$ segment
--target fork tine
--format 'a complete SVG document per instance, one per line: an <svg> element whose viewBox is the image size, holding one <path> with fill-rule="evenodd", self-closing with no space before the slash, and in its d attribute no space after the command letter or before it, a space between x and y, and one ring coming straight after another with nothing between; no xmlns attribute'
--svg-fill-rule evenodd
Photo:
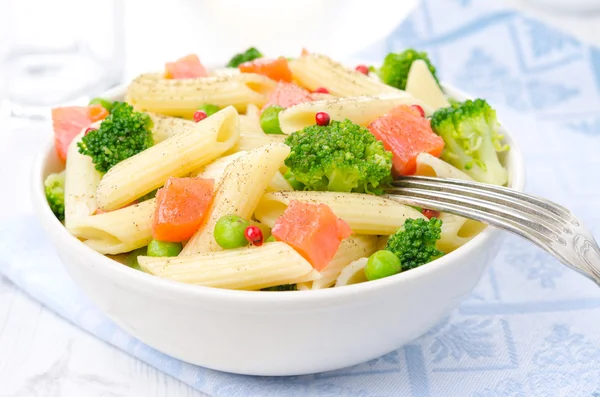
<svg viewBox="0 0 600 397"><path fill-rule="evenodd" d="M509 207L514 208L523 212L543 218L548 222L556 226L559 230L568 233L573 233L566 226L569 222L562 217L538 205L531 202L530 200L526 201L519 198L496 192L468 186L463 186L451 184L441 184L435 181L407 178L398 181L394 186L409 188L418 188L451 193L472 197L477 199L481 199Z"/></svg>
<svg viewBox="0 0 600 397"><path fill-rule="evenodd" d="M552 254L564 264L592 280L600 286L600 248L592 235L570 211L550 201L506 188L462 180L421 177L404 177L393 183L394 187L387 189L388 197L409 205L417 205L462 216L496 226L526 238Z"/></svg>
<svg viewBox="0 0 600 397"><path fill-rule="evenodd" d="M542 198L533 196L505 187L487 184L483 184L466 180L439 178L420 176L404 176L391 183L395 186L400 186L404 183L412 181L426 181L435 183L438 186L460 186L467 187L483 191L498 193L505 196L521 200L538 206L545 209L558 216L569 221L572 225L579 226L579 222L571 213L568 209L550 201Z"/></svg>
<svg viewBox="0 0 600 397"><path fill-rule="evenodd" d="M462 216L494 226L498 227L526 238L543 248L547 249L552 240L551 238L526 225L522 225L515 221L503 218L497 215L476 209L468 208L463 205L455 204L435 199L431 199L400 194L391 194L387 197L409 205L425 206L425 207Z"/></svg>
<svg viewBox="0 0 600 397"><path fill-rule="evenodd" d="M471 211L466 212L466 217L472 217L469 212L476 210L486 214L493 215L498 219L506 219L529 229L534 230L539 233L545 235L552 240L566 246L566 242L560 235L561 232L556 226L540 220L534 220L526 213L501 204L492 203L476 198L446 192L442 192L416 188L391 188L388 192L416 198L421 198L429 200L438 201L441 203L463 206Z"/></svg>

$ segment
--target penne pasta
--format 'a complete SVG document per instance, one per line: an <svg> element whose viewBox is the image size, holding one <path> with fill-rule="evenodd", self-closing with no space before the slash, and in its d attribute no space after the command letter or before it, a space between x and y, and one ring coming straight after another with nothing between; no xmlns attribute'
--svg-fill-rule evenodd
<svg viewBox="0 0 600 397"><path fill-rule="evenodd" d="M282 165L290 150L286 144L273 144L253 150L238 158L228 165L218 188L205 224L197 231L184 248L180 255L189 255L222 250L214 239L213 234L214 227L219 218L225 215L237 215L243 218L249 219L254 211L261 197L264 193L270 181Z"/></svg>
<svg viewBox="0 0 600 397"><path fill-rule="evenodd" d="M270 192L277 191L292 191L294 190L290 183L283 176L280 171L277 171L271 180L266 190Z"/></svg>
<svg viewBox="0 0 600 397"><path fill-rule="evenodd" d="M218 159L209 164L192 174L192 176L199 177L206 179L213 179L215 183L215 187L222 180L226 167L236 159L248 153L247 151L240 151ZM270 182L267 188L267 191L291 191L293 189L289 182L284 178L281 172L277 171Z"/></svg>
<svg viewBox="0 0 600 397"><path fill-rule="evenodd" d="M402 91L398 91L395 93L390 93L371 96L362 96L342 98L334 98L326 100L302 103L286 109L279 114L280 125L282 130L286 135L302 129L315 123L315 116L317 112L327 112L331 119L341 121L348 119L353 122L360 125L366 126L395 107L402 105L408 105L419 104L425 111L427 115L431 114L431 109L421 101Z"/></svg>
<svg viewBox="0 0 600 397"><path fill-rule="evenodd" d="M204 166L199 170L193 173L192 172L192 176L207 179L213 179L216 187L220 182L228 165L238 158L243 156L248 153L244 151L240 151L220 158Z"/></svg>
<svg viewBox="0 0 600 397"><path fill-rule="evenodd" d="M241 73L239 69L238 68L224 67L225 68L220 68L214 69L209 71L209 76L214 77L223 77L235 75L239 75Z"/></svg>
<svg viewBox="0 0 600 397"><path fill-rule="evenodd" d="M436 80L429 69L425 61L418 59L412 63L407 79L406 87L406 91L414 97L419 99L425 103L435 111L440 108L449 107L450 104Z"/></svg>
<svg viewBox="0 0 600 397"><path fill-rule="evenodd" d="M160 277L191 284L213 287L233 289L254 290L286 284L308 282L320 276L304 258L288 245L282 242L265 243L262 247L248 247L217 252L211 252L186 256L160 258L140 256L138 260L143 270Z"/></svg>
<svg viewBox="0 0 600 397"><path fill-rule="evenodd" d="M113 210L128 204L145 194L163 185L169 177L180 177L188 174L213 160L231 148L237 141L239 137L239 127L237 111L232 107L227 107L202 121L191 125L185 130L117 164L104 175L97 189L96 198L99 207L104 210Z"/></svg>
<svg viewBox="0 0 600 397"><path fill-rule="evenodd" d="M79 153L77 144L81 141L84 133L82 132L75 137L68 147L67 160L65 172L65 189L64 194L65 216L65 226L69 229L73 220L95 214L97 208L96 191L101 178L100 173L96 170L90 157Z"/></svg>
<svg viewBox="0 0 600 397"><path fill-rule="evenodd" d="M301 283L297 283L297 290L300 291L307 291L311 289L312 283L313 282L305 282Z"/></svg>
<svg viewBox="0 0 600 397"><path fill-rule="evenodd" d="M326 87L331 95L342 97L348 96L375 95L386 93L398 93L402 91L369 77L362 73L347 68L341 64L324 55L316 54L307 54L289 63L290 68L296 81L302 86L313 92L318 87Z"/></svg>
<svg viewBox="0 0 600 397"><path fill-rule="evenodd" d="M440 237L435 246L446 254L465 244L486 228L485 224L456 215L442 212L438 218L442 220L442 224Z"/></svg>
<svg viewBox="0 0 600 397"><path fill-rule="evenodd" d="M446 162L428 153L421 153L417 156L416 163L416 171L415 175L422 176L428 176L432 177L454 179L473 180L470 176Z"/></svg>
<svg viewBox="0 0 600 397"><path fill-rule="evenodd" d="M156 206L156 198L141 203L110 212L74 219L68 228L69 232L76 237L84 239L84 243L100 253L107 254L117 254L130 251L147 245L152 239L152 223Z"/></svg>
<svg viewBox="0 0 600 397"><path fill-rule="evenodd" d="M470 240L476 235L486 228L485 224L462 217L457 215L445 213L441 213L439 218L443 221L440 239L436 244L437 248L446 253L450 252L463 245ZM417 168L416 175L467 180L473 179L468 175L442 160L426 153L422 153L417 156Z"/></svg>
<svg viewBox="0 0 600 397"><path fill-rule="evenodd" d="M248 151L267 145L275 143L283 143L286 137L285 135L269 135L262 132L258 133L254 132L246 133L242 132L236 145L234 145L227 153L234 153L238 151Z"/></svg>
<svg viewBox="0 0 600 397"><path fill-rule="evenodd" d="M136 78L128 87L126 98L136 109L172 116L191 118L200 105L209 103L222 107L233 106L241 112L245 111L249 103L260 106L267 102L267 94L274 89L276 82L262 75L246 73L226 76L182 79L165 79L161 74L144 74Z"/></svg>
<svg viewBox="0 0 600 397"><path fill-rule="evenodd" d="M366 258L361 258L353 262L347 266L342 270L335 283L335 287L340 287L359 283L367 281L364 271L368 261L368 258L364 257Z"/></svg>
<svg viewBox="0 0 600 397"><path fill-rule="evenodd" d="M383 250L386 248L389 237L388 235L381 235L383 236L379 236L376 245L376 249L375 251Z"/></svg>
<svg viewBox="0 0 600 397"><path fill-rule="evenodd" d="M322 203L328 205L336 215L347 222L352 230L356 234L387 235L395 233L404 223L407 218L425 218L421 213L396 201L375 195L352 193L294 191L292 192L273 192L265 194L260 201L254 213L256 219L272 227L279 216L281 216L291 201L296 200L315 203Z"/></svg>
<svg viewBox="0 0 600 397"><path fill-rule="evenodd" d="M240 115L240 130L241 134L249 134L256 133L254 134L265 135L260 124L260 111L256 105L249 104L246 110L246 115Z"/></svg>
<svg viewBox="0 0 600 397"><path fill-rule="evenodd" d="M321 278L312 282L311 289L320 289L329 287L335 283L342 270L352 262L364 257L367 257L376 251L377 240L377 236L361 235L353 235L341 242L336 254L332 260L321 272Z"/></svg>
<svg viewBox="0 0 600 397"><path fill-rule="evenodd" d="M196 122L175 117L166 116L154 113L148 113L153 122L153 126L152 130L153 138L155 144L163 141L177 134L194 128Z"/></svg>

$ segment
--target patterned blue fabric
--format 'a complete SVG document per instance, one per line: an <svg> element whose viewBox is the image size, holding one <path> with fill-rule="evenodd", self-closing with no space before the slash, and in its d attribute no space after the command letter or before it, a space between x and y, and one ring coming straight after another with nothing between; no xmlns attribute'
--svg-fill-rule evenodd
<svg viewBox="0 0 600 397"><path fill-rule="evenodd" d="M354 367L332 372L298 377L251 377L231 375L189 365L168 357L130 337L103 316L70 281L34 218L22 216L0 226L0 271L35 298L83 329L210 395L217 397L346 397L406 396L417 397L600 397L600 289L587 280L565 268L539 249L517 238L508 237L499 256L471 295L458 309L423 336L390 354ZM360 53L361 58L380 60L385 53L413 46L430 53L442 79L468 92L488 99L497 108L500 119L511 130L527 158L528 190L567 205L600 237L600 161L596 155L600 146L600 52L531 18L505 9L497 2L481 0L430 0L425 2L385 40Z"/></svg>

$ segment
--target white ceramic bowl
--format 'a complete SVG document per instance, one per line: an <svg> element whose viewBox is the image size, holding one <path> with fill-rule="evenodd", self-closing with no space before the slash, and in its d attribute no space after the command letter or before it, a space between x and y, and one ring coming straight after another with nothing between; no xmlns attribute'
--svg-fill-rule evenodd
<svg viewBox="0 0 600 397"><path fill-rule="evenodd" d="M77 284L108 317L136 338L166 354L197 365L233 373L257 375L297 375L332 370L357 364L390 352L424 333L455 308L474 287L498 251L502 236L500 231L490 227L459 249L427 265L387 278L346 287L304 292L283 292L271 293L218 289L184 284L162 279L130 268L107 258L89 248L67 232L48 207L43 190L44 176L61 168L50 141L35 163L32 179L32 200L36 213L69 273ZM521 190L524 184L524 166L520 151L507 133L506 140L512 147L505 159L512 187ZM119 99L125 91L121 88L104 97ZM457 99L465 99L464 95L448 87L449 94Z"/></svg>

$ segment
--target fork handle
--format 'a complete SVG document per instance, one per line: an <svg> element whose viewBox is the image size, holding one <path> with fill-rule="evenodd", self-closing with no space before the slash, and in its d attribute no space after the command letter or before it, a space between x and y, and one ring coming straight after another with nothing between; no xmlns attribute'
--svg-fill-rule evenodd
<svg viewBox="0 0 600 397"><path fill-rule="evenodd" d="M581 261L576 262L572 262L571 266L577 269L577 271L590 278L600 286L600 250L593 239L580 234L575 236L573 240L574 246L574 251Z"/></svg>

